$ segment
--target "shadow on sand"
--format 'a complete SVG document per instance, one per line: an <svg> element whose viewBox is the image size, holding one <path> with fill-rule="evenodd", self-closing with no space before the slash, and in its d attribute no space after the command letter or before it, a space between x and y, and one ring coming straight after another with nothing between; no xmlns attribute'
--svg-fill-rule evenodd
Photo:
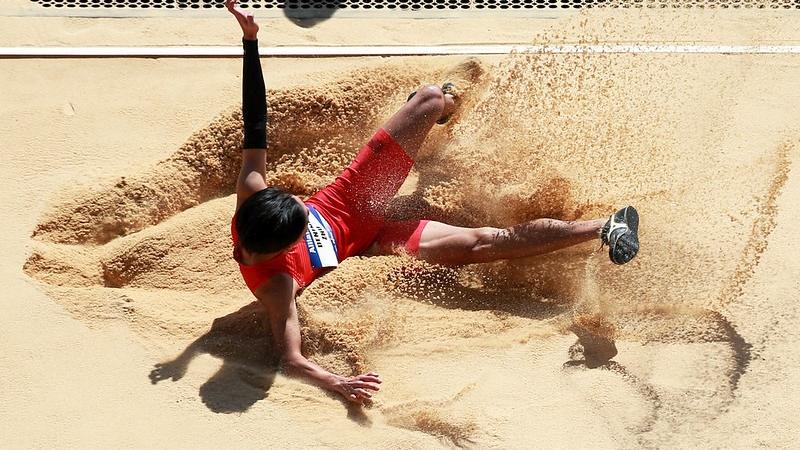
<svg viewBox="0 0 800 450"><path fill-rule="evenodd" d="M179 355L172 360L156 364L149 375L152 385L168 379L174 382L180 380L186 373L191 362L194 358L203 354L208 354L223 360L223 364L215 374L199 388L199 394L204 404L214 413L240 413L245 412L256 403L267 398L279 369L279 357L273 346L265 310L258 302L252 302L237 311L214 320L210 330L195 340ZM359 425L368 427L371 423L362 406L348 402L331 393L325 392L328 396L341 402L347 411L347 417Z"/></svg>
<svg viewBox="0 0 800 450"><path fill-rule="evenodd" d="M208 354L222 359L223 363L219 370L200 387L200 396L204 404L212 411L219 413L244 412L258 401L266 398L275 378L278 368L268 329L264 323L265 313L256 301L237 311L214 321L210 330L191 343L184 351L173 360L156 364L149 376L152 384L169 379L176 382L184 376L192 359L202 354Z"/></svg>
<svg viewBox="0 0 800 450"><path fill-rule="evenodd" d="M331 18L335 13L343 4L345 0L284 0L283 14L292 22L296 25L303 28L311 28Z"/></svg>

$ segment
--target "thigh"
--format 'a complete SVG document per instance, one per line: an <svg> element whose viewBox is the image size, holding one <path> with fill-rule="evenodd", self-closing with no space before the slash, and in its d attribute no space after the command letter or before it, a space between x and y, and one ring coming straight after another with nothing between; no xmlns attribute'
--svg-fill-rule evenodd
<svg viewBox="0 0 800 450"><path fill-rule="evenodd" d="M311 197L311 200L334 205L353 215L376 216L382 220L388 203L396 194L408 175L414 162L402 148L385 130L381 129L363 146L354 159L333 182Z"/></svg>
<svg viewBox="0 0 800 450"><path fill-rule="evenodd" d="M415 256L418 252L421 235L426 228L429 222L428 220L408 220L406 221L393 221L384 223L377 235L375 240L374 245L371 249L372 254L386 255L393 254L409 254Z"/></svg>
<svg viewBox="0 0 800 450"><path fill-rule="evenodd" d="M353 161L335 181L310 198L308 202L319 207L331 222L335 222L341 233L340 253L345 257L361 253L375 240L377 234L385 222L385 215L388 202L394 197L406 178L414 162L388 133L381 128L359 152Z"/></svg>
<svg viewBox="0 0 800 450"><path fill-rule="evenodd" d="M436 264L455 266L476 263L492 261L482 247L491 242L493 235L501 230L488 227L474 228L460 227L438 222L430 221L420 235L419 249L416 255L419 259Z"/></svg>
<svg viewBox="0 0 800 450"><path fill-rule="evenodd" d="M493 228L474 228L460 227L434 221L405 221L401 222L389 222L381 229L376 240L378 254L395 254L403 252L425 261L436 264L455 266L486 261L485 252L480 251L482 243L490 240L492 235L500 229Z"/></svg>

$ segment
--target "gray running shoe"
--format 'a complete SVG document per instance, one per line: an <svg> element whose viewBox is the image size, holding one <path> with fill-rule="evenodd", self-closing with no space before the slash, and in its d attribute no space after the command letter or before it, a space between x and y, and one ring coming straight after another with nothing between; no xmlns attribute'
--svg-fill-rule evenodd
<svg viewBox="0 0 800 450"><path fill-rule="evenodd" d="M639 249L638 229L639 223L639 218L638 213L632 205L621 209L611 216L601 230L601 237L602 245L609 245L609 256L612 262L619 265L627 263L635 257Z"/></svg>

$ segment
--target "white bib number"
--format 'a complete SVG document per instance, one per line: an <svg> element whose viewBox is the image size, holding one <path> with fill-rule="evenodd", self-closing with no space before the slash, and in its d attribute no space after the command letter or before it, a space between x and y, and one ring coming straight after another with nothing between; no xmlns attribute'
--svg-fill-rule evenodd
<svg viewBox="0 0 800 450"><path fill-rule="evenodd" d="M332 229L323 216L318 213L314 207L307 205L310 213L308 227L305 236L305 242L309 252L311 263L314 268L338 267L337 247Z"/></svg>

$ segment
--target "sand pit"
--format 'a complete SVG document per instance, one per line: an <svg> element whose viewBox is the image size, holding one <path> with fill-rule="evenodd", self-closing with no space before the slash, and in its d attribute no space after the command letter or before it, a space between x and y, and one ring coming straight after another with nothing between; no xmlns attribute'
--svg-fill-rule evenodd
<svg viewBox="0 0 800 450"><path fill-rule="evenodd" d="M517 54L498 58L401 58L350 63L275 83L268 94L271 113L268 181L305 197L332 180L376 127L421 83L455 78L463 88L465 104L451 123L433 132L412 175L391 208L397 218L428 217L468 226L505 226L533 218L591 219L630 202L640 210L643 248L638 258L623 268L613 266L594 243L543 257L456 269L433 267L404 257L358 257L314 283L299 298L305 353L326 368L347 374L376 369L388 382L370 410L347 408L320 390L274 374L273 353L262 311L246 290L231 256L229 228L241 132L237 101L220 104L207 122L158 162L114 169L112 178L95 171L95 183L65 188L28 218L30 245L18 267L73 317L98 333L123 327L151 359L134 377L154 393L172 392L187 405L176 408L244 446L285 445L408 447L737 447L790 445L798 425L786 387L799 378L791 348L800 316L795 301L800 262L790 251L796 244L800 125L796 117L800 69L795 56ZM600 39L602 26L588 16L562 26L566 35L578 28ZM763 419L752 414L767 409Z"/></svg>

